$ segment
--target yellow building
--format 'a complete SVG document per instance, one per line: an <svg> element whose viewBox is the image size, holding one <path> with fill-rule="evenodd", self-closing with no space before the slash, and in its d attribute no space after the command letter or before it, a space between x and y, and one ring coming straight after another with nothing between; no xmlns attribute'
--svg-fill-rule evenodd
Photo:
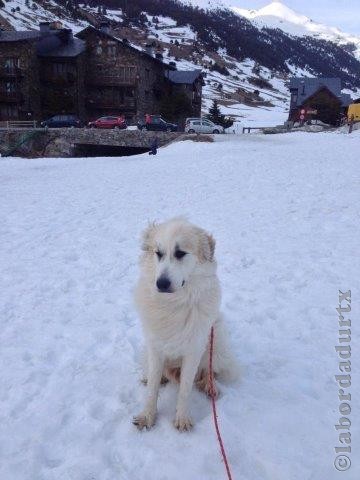
<svg viewBox="0 0 360 480"><path fill-rule="evenodd" d="M360 120L360 103L356 103L354 104L350 104L348 108L348 119L349 121L352 119L352 115L355 122L359 122Z"/></svg>

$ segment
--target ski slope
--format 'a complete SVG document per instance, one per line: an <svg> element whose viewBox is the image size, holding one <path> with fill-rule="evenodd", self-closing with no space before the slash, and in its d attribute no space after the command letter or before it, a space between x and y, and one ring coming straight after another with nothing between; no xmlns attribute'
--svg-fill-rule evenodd
<svg viewBox="0 0 360 480"><path fill-rule="evenodd" d="M0 268L0 478L6 480L213 480L226 479L215 436L209 400L194 390L191 403L195 427L192 433L181 434L172 427L177 389L172 384L161 389L158 422L152 431L139 433L131 423L132 416L140 411L146 388L139 383L142 334L132 300L132 290L137 277L140 233L149 220L161 220L181 214L212 232L217 240L217 256L223 293L222 307L235 351L243 370L241 383L221 387L217 410L235 480L338 480L359 479L360 423L357 409L352 413L353 463L350 471L339 474L333 465L337 434L334 426L338 421L338 387L333 377L338 373L338 359L334 348L338 340L338 289L352 289L354 324L359 312L359 160L360 130L351 135L338 133L220 136L215 143L180 142L159 150L158 157L47 159L0 159ZM355 403L360 399L360 356L354 353L352 395ZM353 328L353 346L359 343L359 329Z"/></svg>

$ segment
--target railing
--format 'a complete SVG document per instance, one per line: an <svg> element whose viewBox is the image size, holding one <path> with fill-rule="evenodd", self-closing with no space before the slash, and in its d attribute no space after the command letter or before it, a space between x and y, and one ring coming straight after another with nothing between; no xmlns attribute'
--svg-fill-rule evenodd
<svg viewBox="0 0 360 480"><path fill-rule="evenodd" d="M63 85L74 84L76 81L76 76L72 73L68 73L63 75L49 74L44 74L41 79L44 82L55 83L53 84Z"/></svg>
<svg viewBox="0 0 360 480"><path fill-rule="evenodd" d="M118 76L95 75L91 75L86 78L86 83L90 85L99 86L136 86L136 76L125 78Z"/></svg>
<svg viewBox="0 0 360 480"><path fill-rule="evenodd" d="M23 134L19 141L16 143L12 145L6 150L2 152L2 156L4 157L9 156L13 153L21 146L30 140L40 135L44 134L45 130L37 130L27 133Z"/></svg>
<svg viewBox="0 0 360 480"><path fill-rule="evenodd" d="M122 101L120 100L112 99L114 100L102 99L96 99L88 98L86 101L87 107L91 108L114 109L134 109L136 106L136 100L134 99L130 99Z"/></svg>
<svg viewBox="0 0 360 480"><path fill-rule="evenodd" d="M21 101L22 99L22 94L19 92L8 92L0 91L0 102L7 102L16 103Z"/></svg>
<svg viewBox="0 0 360 480"><path fill-rule="evenodd" d="M36 128L37 124L36 120L26 121L8 120L6 121L0 121L0 128L10 129L23 128Z"/></svg>
<svg viewBox="0 0 360 480"><path fill-rule="evenodd" d="M20 68L16 67L0 67L0 77L19 77L23 75L23 71Z"/></svg>

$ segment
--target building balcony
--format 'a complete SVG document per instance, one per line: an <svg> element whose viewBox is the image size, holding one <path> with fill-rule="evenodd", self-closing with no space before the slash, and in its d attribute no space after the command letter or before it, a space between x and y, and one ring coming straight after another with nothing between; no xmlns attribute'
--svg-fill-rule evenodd
<svg viewBox="0 0 360 480"><path fill-rule="evenodd" d="M136 100L128 98L124 100L114 99L113 100L107 99L100 99L86 98L86 104L89 109L117 110L119 109L126 110L136 110Z"/></svg>
<svg viewBox="0 0 360 480"><path fill-rule="evenodd" d="M137 82L137 78L135 76L130 78L126 78L119 76L113 76L103 75L97 74L99 75L91 75L86 78L86 83L91 86L107 86L111 87L136 86Z"/></svg>
<svg viewBox="0 0 360 480"><path fill-rule="evenodd" d="M41 80L46 83L49 83L57 85L72 85L76 83L76 75L72 73L61 74L63 75L55 74L45 74L43 75Z"/></svg>
<svg viewBox="0 0 360 480"><path fill-rule="evenodd" d="M7 103L19 103L22 101L23 97L21 93L19 92L8 92L0 91L0 102Z"/></svg>
<svg viewBox="0 0 360 480"><path fill-rule="evenodd" d="M23 76L24 72L20 68L16 67L0 67L0 77L3 78L19 78Z"/></svg>

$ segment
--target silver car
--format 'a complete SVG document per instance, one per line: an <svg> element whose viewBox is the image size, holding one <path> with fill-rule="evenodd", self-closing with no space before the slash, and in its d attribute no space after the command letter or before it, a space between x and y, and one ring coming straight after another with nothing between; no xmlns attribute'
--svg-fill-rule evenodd
<svg viewBox="0 0 360 480"><path fill-rule="evenodd" d="M214 123L207 119L199 118L187 118L185 125L185 132L190 134L194 133L211 134L217 134L224 133L224 129L222 126L214 124Z"/></svg>

